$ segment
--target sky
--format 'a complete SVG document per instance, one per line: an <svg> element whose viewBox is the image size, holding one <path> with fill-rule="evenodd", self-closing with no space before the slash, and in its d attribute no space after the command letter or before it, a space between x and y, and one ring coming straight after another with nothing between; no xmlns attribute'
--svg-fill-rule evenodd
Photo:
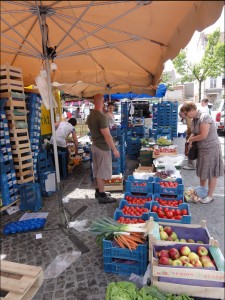
<svg viewBox="0 0 225 300"><path fill-rule="evenodd" d="M196 46L201 32L195 31L195 32L192 37L192 38L189 43L186 47L188 50L187 54L190 60L191 60L194 62L198 60L199 58L197 54L196 56ZM212 33L215 29L219 27L221 32L223 32L225 31L224 26L224 7L223 9L220 18L212 25L204 29L202 32L208 34ZM165 66L164 71L172 71L170 70L174 69L171 60L170 60L166 62ZM193 53L194 55L191 54Z"/></svg>

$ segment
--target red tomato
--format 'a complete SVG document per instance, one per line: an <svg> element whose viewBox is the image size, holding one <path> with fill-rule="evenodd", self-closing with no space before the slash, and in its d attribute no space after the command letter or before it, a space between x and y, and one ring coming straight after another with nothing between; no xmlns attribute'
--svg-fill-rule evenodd
<svg viewBox="0 0 225 300"><path fill-rule="evenodd" d="M186 209L182 209L181 212L182 215L188 215L188 211Z"/></svg>
<svg viewBox="0 0 225 300"><path fill-rule="evenodd" d="M156 205L153 205L152 210L152 212L157 212L158 208Z"/></svg>
<svg viewBox="0 0 225 300"><path fill-rule="evenodd" d="M181 199L177 202L180 204L184 203L183 202Z"/></svg>
<svg viewBox="0 0 225 300"><path fill-rule="evenodd" d="M172 219L173 217L173 213L171 211L167 211L166 213L166 217L169 219Z"/></svg>
<svg viewBox="0 0 225 300"><path fill-rule="evenodd" d="M175 215L174 219L175 218L177 220L181 220L182 218L182 216L180 215Z"/></svg>
<svg viewBox="0 0 225 300"><path fill-rule="evenodd" d="M164 209L163 211L165 212L165 213L169 211L169 208L167 207L165 208Z"/></svg>
<svg viewBox="0 0 225 300"><path fill-rule="evenodd" d="M158 212L158 217L161 218L165 217L164 216L164 213L161 211Z"/></svg>
<svg viewBox="0 0 225 300"><path fill-rule="evenodd" d="M181 215L181 210L178 209L174 212L175 216L180 215Z"/></svg>

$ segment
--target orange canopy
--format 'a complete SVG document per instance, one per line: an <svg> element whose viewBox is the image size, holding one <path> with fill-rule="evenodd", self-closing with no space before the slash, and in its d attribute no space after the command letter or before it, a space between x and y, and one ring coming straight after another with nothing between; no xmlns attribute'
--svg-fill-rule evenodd
<svg viewBox="0 0 225 300"><path fill-rule="evenodd" d="M44 58L42 47L41 18L45 18L48 26L48 44L50 56L54 56L51 48L56 47L56 55L54 61L57 65L57 70L52 73L52 80L61 83L75 83L79 81L98 84L102 86L111 85L125 86L129 92L129 87L134 86L150 89L155 88L159 81L165 62L176 57L181 49L187 45L196 29L200 31L212 24L219 18L224 5L224 1L1 1L1 64L8 64L22 68L25 85L35 84L34 78L39 74Z"/></svg>

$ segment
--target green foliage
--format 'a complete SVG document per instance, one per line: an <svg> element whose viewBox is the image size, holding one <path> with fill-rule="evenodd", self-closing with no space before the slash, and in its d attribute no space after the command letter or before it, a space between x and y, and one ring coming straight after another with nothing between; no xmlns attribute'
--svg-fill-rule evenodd
<svg viewBox="0 0 225 300"><path fill-rule="evenodd" d="M136 300L137 298L137 290L135 284L134 284L131 282L121 281L121 282L114 283L116 282L111 282L107 287L106 295L105 300Z"/></svg>
<svg viewBox="0 0 225 300"><path fill-rule="evenodd" d="M188 60L187 55L187 50L185 49L181 50L179 54L173 61L174 66L178 74L182 76L181 79L181 83L187 83L192 82L196 79L199 83L199 91L201 91L201 84L207 77L211 77L216 78L224 73L225 61L224 62L225 54L225 44L219 40L220 38L220 31L221 30L217 29L207 37L208 39L204 55L199 63L193 63ZM200 100L200 94L199 97Z"/></svg>

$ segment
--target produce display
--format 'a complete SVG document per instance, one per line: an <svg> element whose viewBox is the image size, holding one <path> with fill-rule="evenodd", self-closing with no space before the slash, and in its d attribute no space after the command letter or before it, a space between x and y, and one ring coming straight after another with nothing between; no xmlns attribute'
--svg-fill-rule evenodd
<svg viewBox="0 0 225 300"><path fill-rule="evenodd" d="M164 200L163 198L159 198L157 197L153 199L155 200L153 201L157 201L161 206L167 206L178 207L180 203L181 205L183 202L183 200L182 199L176 200Z"/></svg>
<svg viewBox="0 0 225 300"><path fill-rule="evenodd" d="M120 233L114 234L114 240L118 245L120 247L124 249L127 248L131 251L132 250L136 250L139 244L143 244L146 242L146 238L144 237L143 233L133 232L129 232L131 233L124 234Z"/></svg>
<svg viewBox="0 0 225 300"><path fill-rule="evenodd" d="M123 179L122 177L116 177L112 178L108 180L106 178L105 183L106 184L113 184L122 183Z"/></svg>
<svg viewBox="0 0 225 300"><path fill-rule="evenodd" d="M171 145L172 143L172 141L167 139L168 138L161 137L159 138L158 138L156 142L158 145L167 146Z"/></svg>
<svg viewBox="0 0 225 300"><path fill-rule="evenodd" d="M120 282L112 282L108 284L106 292L105 300L193 300L195 299L188 296L189 295L183 294L178 296L171 294L165 293L161 291L155 286L145 286L138 290L135 284L131 282L122 281Z"/></svg>
<svg viewBox="0 0 225 300"><path fill-rule="evenodd" d="M124 215L137 216L142 216L143 213L149 212L149 209L148 208L140 207L126 206L125 205L122 209Z"/></svg>
<svg viewBox="0 0 225 300"><path fill-rule="evenodd" d="M177 209L171 209L167 207L164 208L160 206L160 207L153 205L151 211L157 213L157 214L159 218L170 219L181 220L183 215L189 215L187 209L181 209L183 210Z"/></svg>
<svg viewBox="0 0 225 300"><path fill-rule="evenodd" d="M146 221L140 218L136 219L138 218L131 218L133 219L122 217L120 217L117 221L118 223L127 224L134 224L145 223Z"/></svg>
<svg viewBox="0 0 225 300"><path fill-rule="evenodd" d="M175 148L165 147L161 147L159 148L154 148L154 153L155 155L166 154L164 153L169 154L177 154L177 149Z"/></svg>
<svg viewBox="0 0 225 300"><path fill-rule="evenodd" d="M166 180L170 179L174 179L173 175L174 173L174 171L170 170L166 170L168 171L159 171L155 172L155 177L158 177L162 179L168 179Z"/></svg>
<svg viewBox="0 0 225 300"><path fill-rule="evenodd" d="M141 198L137 196L138 197L130 196L125 196L125 198L129 204L139 205L143 205L147 202L149 202L153 199L151 197Z"/></svg>
<svg viewBox="0 0 225 300"><path fill-rule="evenodd" d="M177 236L176 232L174 232L170 226L164 226L164 227L160 225L159 227L160 233L160 238L161 240L170 241L175 241L185 243L195 243L204 244L203 241L198 240L198 241L193 240L195 239L187 239L181 238Z"/></svg>
<svg viewBox="0 0 225 300"><path fill-rule="evenodd" d="M154 139L150 138L141 138L140 141L142 146L148 146L149 144L153 144L154 143ZM155 150L153 148L150 150Z"/></svg>
<svg viewBox="0 0 225 300"><path fill-rule="evenodd" d="M170 265L174 267L184 266L185 267L192 267L201 268L205 267L206 268L210 268L215 270L216 268L214 261L210 258L209 253L207 248L203 246L199 246L196 251L197 252L192 252L190 248L186 245L180 247L179 250L175 248L171 248L168 250L162 250L156 253L157 256L159 260L159 264L164 265Z"/></svg>

